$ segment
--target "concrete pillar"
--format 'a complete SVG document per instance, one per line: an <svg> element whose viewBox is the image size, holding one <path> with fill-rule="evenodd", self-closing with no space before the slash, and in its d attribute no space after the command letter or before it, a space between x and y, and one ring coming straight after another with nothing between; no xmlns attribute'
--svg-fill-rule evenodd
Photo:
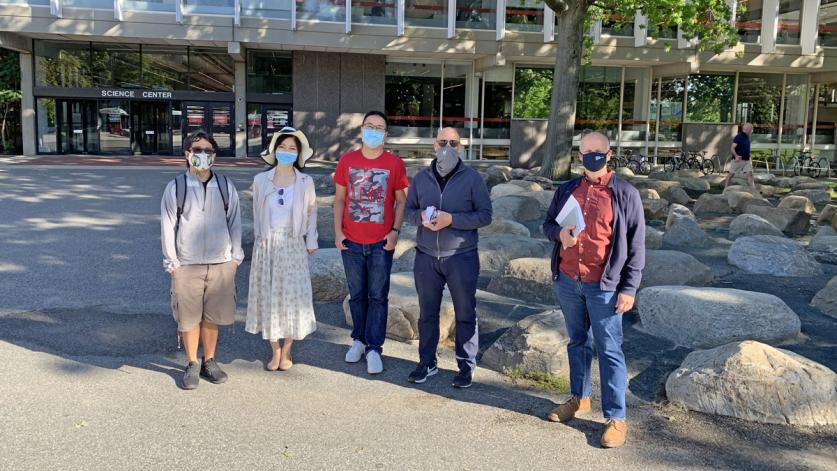
<svg viewBox="0 0 837 471"><path fill-rule="evenodd" d="M638 10L635 15L634 30L634 47L644 47L647 43L647 37L648 33L647 28L647 18L642 12Z"/></svg>
<svg viewBox="0 0 837 471"><path fill-rule="evenodd" d="M31 53L20 52L19 56L21 73L21 90L22 94L21 105L21 115L23 150L24 155L29 156L37 155L36 138L35 103L33 90L35 78L34 73L33 58Z"/></svg>
<svg viewBox="0 0 837 471"><path fill-rule="evenodd" d="M764 0L763 4L761 37L762 45L762 53L771 53L776 50L777 34L778 30L779 8L779 0Z"/></svg>
<svg viewBox="0 0 837 471"><path fill-rule="evenodd" d="M818 14L820 6L820 0L803 0L800 25L800 42L802 54L815 54L818 35Z"/></svg>
<svg viewBox="0 0 837 471"><path fill-rule="evenodd" d="M246 90L246 69L245 62L241 61L235 61L235 76L234 80L235 100L235 154L236 158L247 158L247 128L246 123L247 113Z"/></svg>

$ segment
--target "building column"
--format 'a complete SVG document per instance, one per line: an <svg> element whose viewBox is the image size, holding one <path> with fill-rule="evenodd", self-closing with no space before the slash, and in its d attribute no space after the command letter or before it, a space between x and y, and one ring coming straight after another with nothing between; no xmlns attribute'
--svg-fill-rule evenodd
<svg viewBox="0 0 837 471"><path fill-rule="evenodd" d="M770 53L775 52L777 39L779 12L779 0L764 0L762 14L762 26L761 33L762 53Z"/></svg>
<svg viewBox="0 0 837 471"><path fill-rule="evenodd" d="M234 74L235 106L235 154L236 158L247 158L247 112L246 89L246 66L244 61L236 61Z"/></svg>
<svg viewBox="0 0 837 471"><path fill-rule="evenodd" d="M642 12L638 10L635 15L634 30L634 47L643 47L647 45L647 39L648 35L647 26L647 18Z"/></svg>
<svg viewBox="0 0 837 471"><path fill-rule="evenodd" d="M820 6L820 0L804 0L802 6L800 26L800 42L802 54L814 54L816 50L818 34L818 14Z"/></svg>
<svg viewBox="0 0 837 471"><path fill-rule="evenodd" d="M33 89L34 85L34 75L33 58L31 53L24 52L20 52L19 55L21 74L21 90L22 94L21 105L21 118L22 138L23 154L27 156L33 156L37 154L36 137L35 104L34 93Z"/></svg>

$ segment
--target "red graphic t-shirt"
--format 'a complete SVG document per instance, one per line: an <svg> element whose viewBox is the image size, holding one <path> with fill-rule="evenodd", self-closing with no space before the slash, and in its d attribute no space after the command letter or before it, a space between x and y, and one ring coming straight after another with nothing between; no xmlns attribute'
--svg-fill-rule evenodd
<svg viewBox="0 0 837 471"><path fill-rule="evenodd" d="M395 193L408 187L409 184L405 167L401 159L386 150L376 159L368 159L363 156L361 149L345 153L339 160L334 176L335 183L348 188L342 224L342 231L348 240L361 244L370 244L383 241L394 225L395 215Z"/></svg>

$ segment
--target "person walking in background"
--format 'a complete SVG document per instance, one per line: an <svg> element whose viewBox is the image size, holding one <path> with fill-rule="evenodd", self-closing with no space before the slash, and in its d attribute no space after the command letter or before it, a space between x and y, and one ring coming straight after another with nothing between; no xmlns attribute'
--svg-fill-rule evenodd
<svg viewBox="0 0 837 471"><path fill-rule="evenodd" d="M741 129L734 139L731 145L731 152L734 158L728 163L726 180L724 182L724 188L726 188L733 177L738 173L744 173L750 186L755 188L752 163L750 159L750 136L753 130L753 125L750 123L746 123L741 126Z"/></svg>
<svg viewBox="0 0 837 471"><path fill-rule="evenodd" d="M404 165L400 158L384 150L388 123L385 115L378 111L370 111L364 117L361 127L362 148L341 155L334 176L336 190L333 211L334 216L335 246L341 251L350 297L349 304L353 323L352 336L353 342L345 357L345 362L356 363L365 355L369 375L383 372L381 354L386 332L391 266L403 219L406 190L409 183Z"/></svg>
<svg viewBox="0 0 837 471"><path fill-rule="evenodd" d="M627 436L626 409L627 370L622 347L623 333L622 314L632 309L645 261L645 221L639 193L632 185L608 169L607 164L612 154L608 138L602 133L594 132L584 136L580 141L579 154L584 166L584 175L561 185L555 193L543 226L545 236L555 243L552 259L552 271L557 298L564 316L569 338L567 347L570 373L571 398L548 414L548 420L562 422L591 411L591 369L594 340L599 361L603 416L607 420L601 439L602 447L617 447L623 445ZM556 219L567 204L577 206L578 224L563 224Z"/></svg>
<svg viewBox="0 0 837 471"><path fill-rule="evenodd" d="M313 153L305 134L291 127L285 127L273 135L268 151L263 158L272 168L255 176L253 186L254 230L255 238L253 259L251 265L247 314L245 330L250 333L259 334L271 344L272 358L265 367L270 371L290 369L293 364L291 352L293 341L303 339L316 330L311 281L309 273L308 256L317 250L317 206L314 179L300 171Z"/></svg>
<svg viewBox="0 0 837 471"><path fill-rule="evenodd" d="M445 285L450 290L455 312L456 326L455 341L456 357L459 371L452 383L455 388L467 388L471 386L478 348L478 328L476 308L476 293L480 267L478 251L478 228L490 225L492 218L492 205L488 189L479 173L462 162L460 155L462 149L460 136L456 129L448 127L440 130L434 143L435 158L428 167L417 174L408 192L405 214L408 222L418 227L414 277L420 305L419 332L419 363L407 380L419 385L438 372L436 355L440 334L440 311Z"/></svg>
<svg viewBox="0 0 837 471"><path fill-rule="evenodd" d="M198 387L200 377L217 384L225 382L228 377L215 361L215 356L220 326L234 324L236 304L235 274L244 257L241 242L242 233L238 194L232 182L222 175L211 170L217 150L217 145L213 138L203 131L197 131L184 138L183 148L188 171L169 182L164 191L161 206L161 239L165 270L171 274L171 304L179 335L182 339L188 362L182 381L183 389L194 389ZM197 361L199 341L203 348L203 358L200 365Z"/></svg>

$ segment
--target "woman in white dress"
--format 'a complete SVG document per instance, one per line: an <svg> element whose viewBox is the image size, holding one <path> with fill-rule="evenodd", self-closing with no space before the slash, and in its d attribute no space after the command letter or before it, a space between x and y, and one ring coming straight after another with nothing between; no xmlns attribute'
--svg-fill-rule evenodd
<svg viewBox="0 0 837 471"><path fill-rule="evenodd" d="M255 176L253 186L253 198L255 242L251 266L246 326L246 332L258 334L270 342L273 355L267 366L268 370L288 370L292 365L291 347L294 340L300 340L316 330L311 283L307 258L317 250L317 207L314 180L300 170L313 153L304 134L292 127L286 127L275 133L263 158L272 168Z"/></svg>

